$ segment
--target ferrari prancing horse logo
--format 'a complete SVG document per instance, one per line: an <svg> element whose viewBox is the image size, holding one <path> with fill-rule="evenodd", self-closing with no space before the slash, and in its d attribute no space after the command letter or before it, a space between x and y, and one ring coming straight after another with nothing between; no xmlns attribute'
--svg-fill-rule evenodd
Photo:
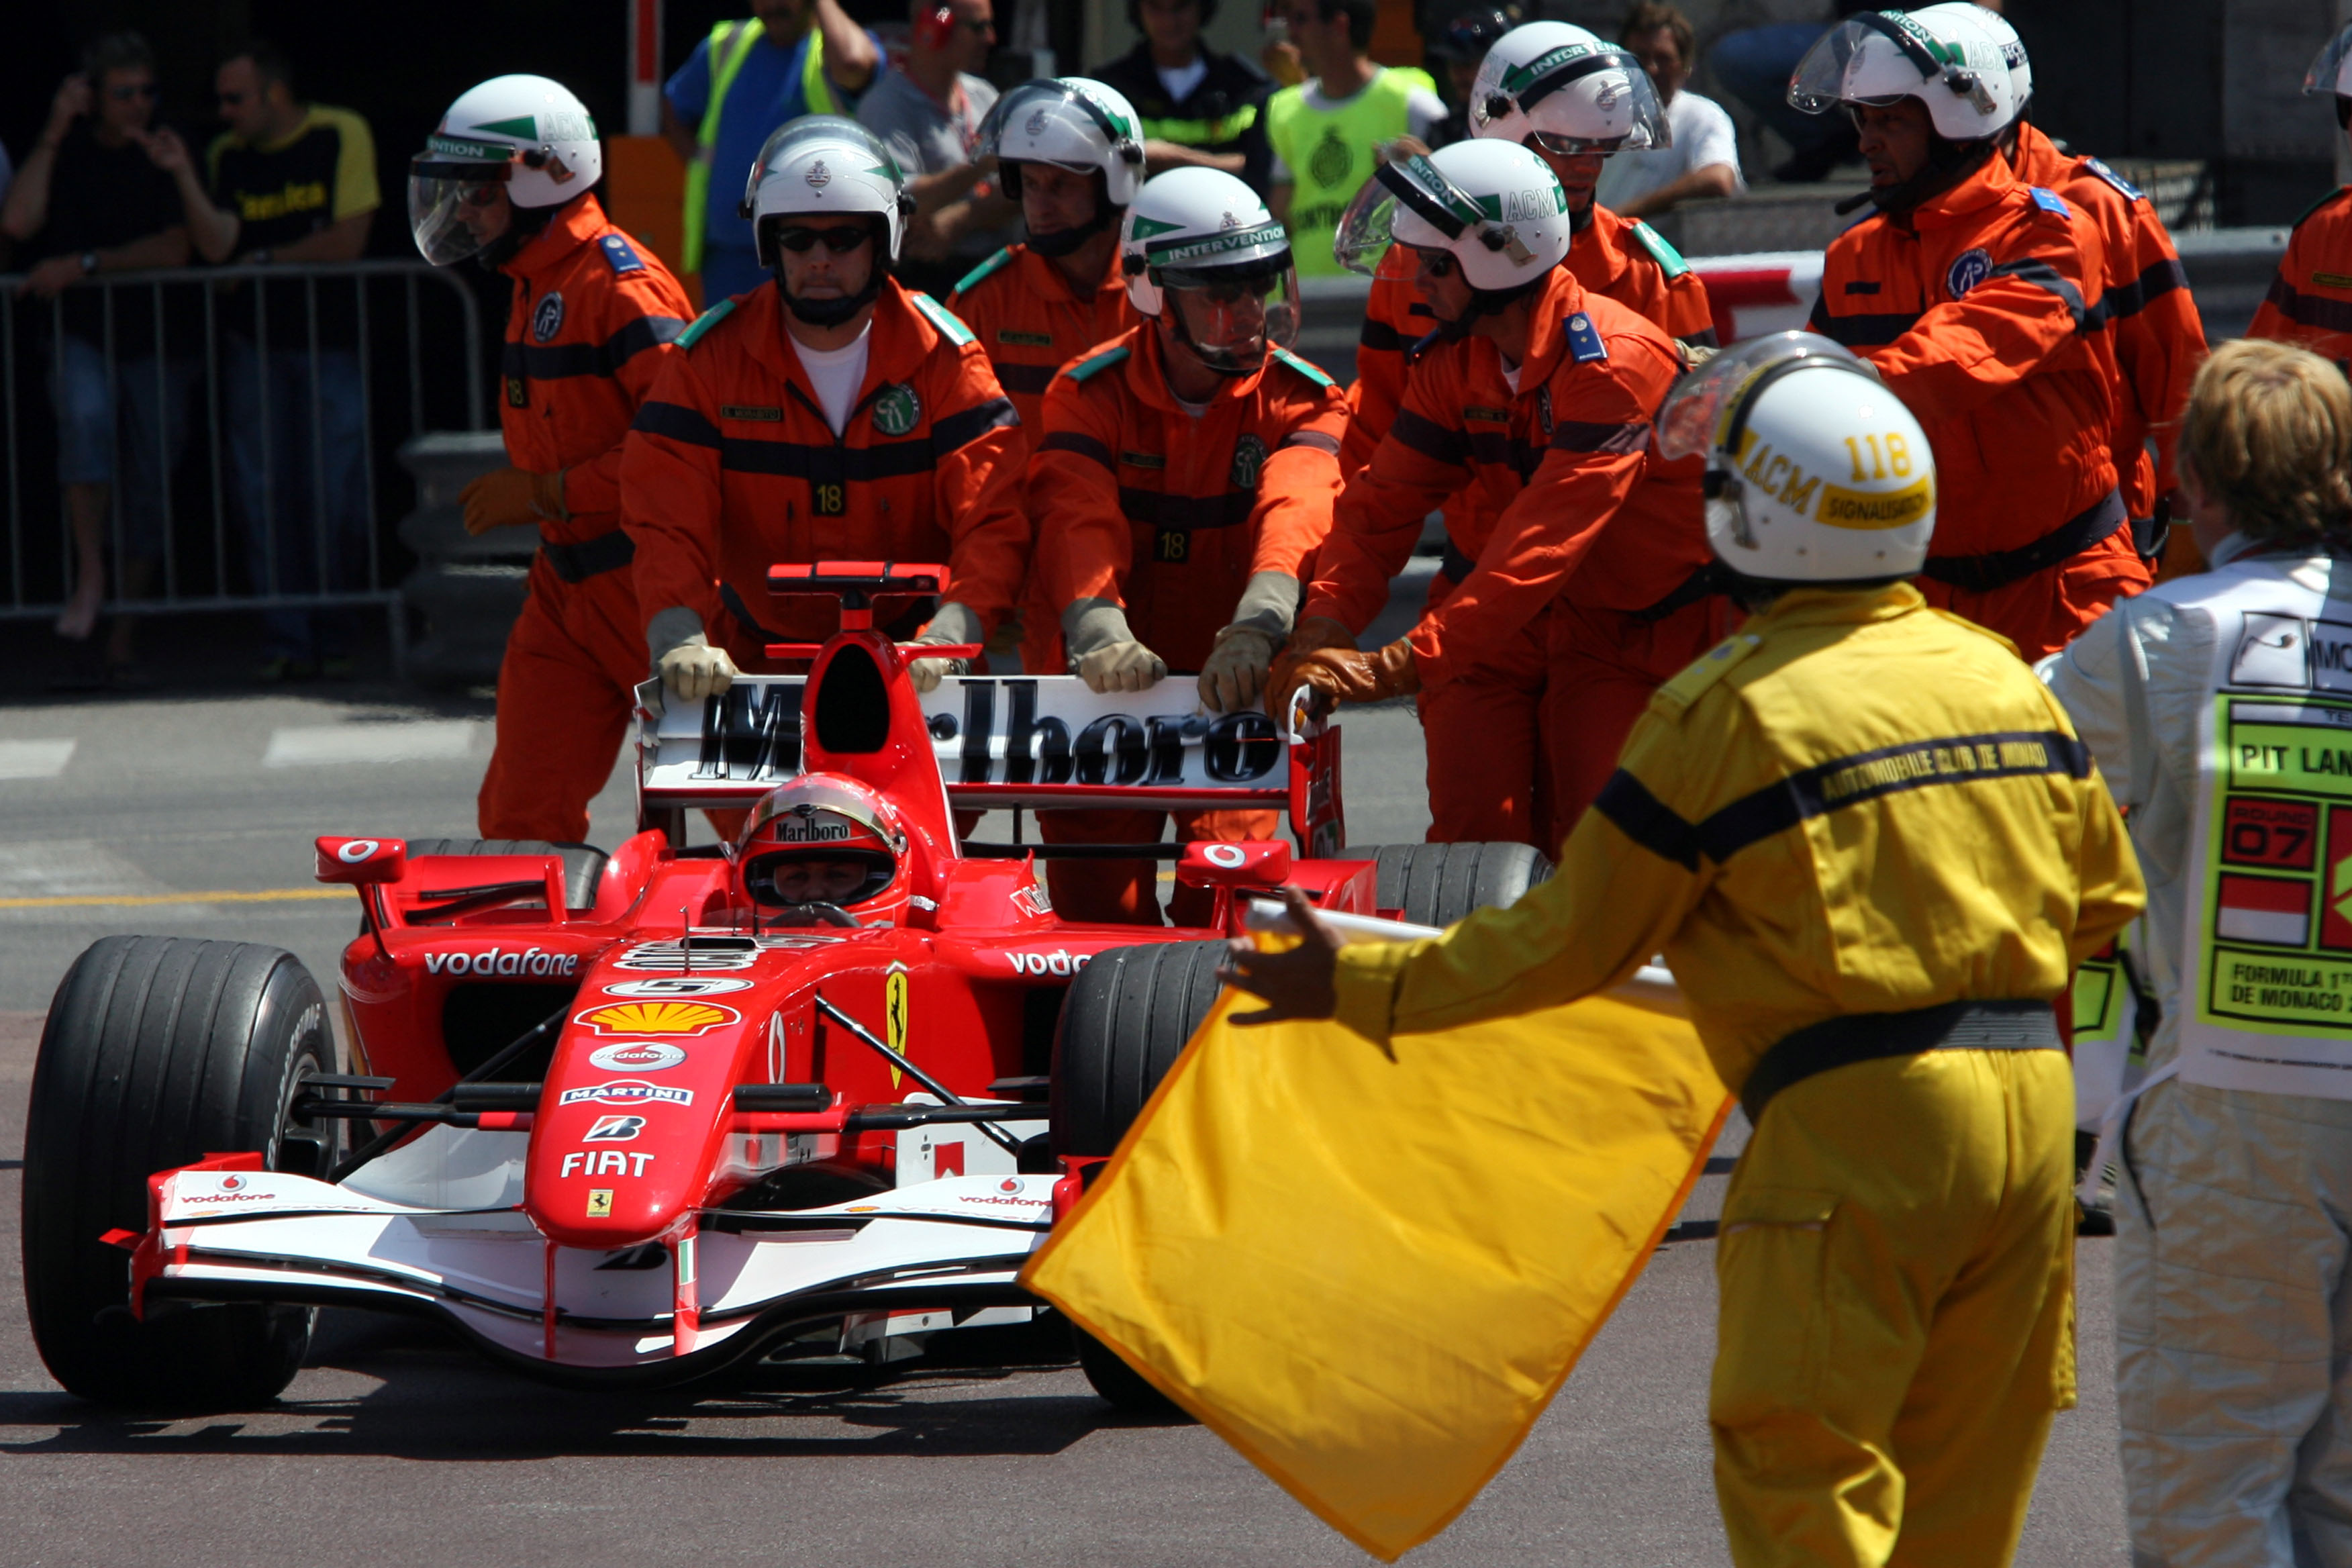
<svg viewBox="0 0 2352 1568"><path fill-rule="evenodd" d="M904 964L894 963L887 975L885 1003L886 1043L895 1051L906 1054L908 1028L908 972ZM891 1071L894 1089L903 1078L902 1070L893 1065Z"/></svg>

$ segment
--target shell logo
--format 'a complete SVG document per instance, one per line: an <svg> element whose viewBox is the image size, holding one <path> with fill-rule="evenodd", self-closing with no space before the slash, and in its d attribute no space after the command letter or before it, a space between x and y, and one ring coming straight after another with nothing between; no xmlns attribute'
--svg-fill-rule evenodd
<svg viewBox="0 0 2352 1568"><path fill-rule="evenodd" d="M604 1037L626 1036L695 1036L725 1025L740 1022L740 1015L733 1009L711 1003L676 1001L644 1001L613 1004L593 1008L577 1016L575 1022Z"/></svg>

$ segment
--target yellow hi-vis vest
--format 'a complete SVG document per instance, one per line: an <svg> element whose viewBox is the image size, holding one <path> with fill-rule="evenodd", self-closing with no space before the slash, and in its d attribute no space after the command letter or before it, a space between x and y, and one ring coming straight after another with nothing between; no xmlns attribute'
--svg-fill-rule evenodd
<svg viewBox="0 0 2352 1568"><path fill-rule="evenodd" d="M681 271L699 272L703 257L711 163L725 100L749 52L764 37L764 23L755 18L742 23L719 23L710 33L708 56L712 74L710 90L697 135L698 153L686 173ZM823 69L823 32L813 26L805 42L801 82L808 114L832 114L837 111Z"/></svg>
<svg viewBox="0 0 2352 1568"><path fill-rule="evenodd" d="M1343 270L1332 254L1337 227L1350 201L1375 169L1374 147L1408 132L1410 96L1416 88L1434 90L1428 74L1414 68L1383 68L1360 93L1333 110L1317 110L1307 106L1305 85L1286 88L1274 94L1267 106L1267 136L1273 150L1288 170L1293 184L1287 223L1295 265L1299 275L1338 275Z"/></svg>

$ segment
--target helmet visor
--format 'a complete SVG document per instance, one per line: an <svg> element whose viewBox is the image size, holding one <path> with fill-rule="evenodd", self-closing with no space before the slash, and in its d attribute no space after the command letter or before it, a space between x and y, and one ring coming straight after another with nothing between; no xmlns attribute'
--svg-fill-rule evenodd
<svg viewBox="0 0 2352 1568"><path fill-rule="evenodd" d="M1334 254L1343 267L1370 276L1375 273L1390 245L1396 240L1399 216L1409 214L1435 230L1436 242L1449 242L1486 221L1486 215L1469 195L1451 183L1426 155L1416 152L1400 158L1393 148L1344 211L1335 235Z"/></svg>
<svg viewBox="0 0 2352 1568"><path fill-rule="evenodd" d="M1776 366L1803 360L1829 361L1876 376L1867 363L1843 346L1812 332L1789 331L1756 339L1723 352L1677 382L1662 408L1656 425L1656 442L1661 455L1671 461L1705 455L1727 445L1740 409L1763 375Z"/></svg>
<svg viewBox="0 0 2352 1568"><path fill-rule="evenodd" d="M1560 154L1663 149L1671 145L1671 132L1663 104L1646 70L1631 53L1613 49L1582 54L1539 78L1518 95L1518 103L1535 136L1546 150Z"/></svg>
<svg viewBox="0 0 2352 1568"><path fill-rule="evenodd" d="M1822 114L1843 103L1885 107L1917 92L1907 79L1890 80L1883 70L1870 73L1878 79L1866 85L1855 81L1858 68L1874 42L1881 56L1890 45L1915 67L1919 84L1937 79L1947 67L1930 34L1908 18L1865 11L1848 17L1825 33L1801 60L1790 79L1787 95L1790 105L1806 113Z"/></svg>
<svg viewBox="0 0 2352 1568"><path fill-rule="evenodd" d="M1226 269L1168 269L1159 277L1170 310L1177 313L1184 339L1204 363L1226 374L1245 375L1260 368L1272 347L1291 348L1297 342L1300 315L1297 276L1286 251L1278 266L1264 265Z"/></svg>
<svg viewBox="0 0 2352 1568"><path fill-rule="evenodd" d="M2352 55L2352 26L2340 30L2315 56L2305 79L2302 89L2304 93L2316 96L2343 94L2343 74L2347 57Z"/></svg>
<svg viewBox="0 0 2352 1568"><path fill-rule="evenodd" d="M446 266L474 255L503 233L514 219L504 193L511 164L460 163L429 153L413 159L408 187L408 206L413 237L421 255L434 266Z"/></svg>

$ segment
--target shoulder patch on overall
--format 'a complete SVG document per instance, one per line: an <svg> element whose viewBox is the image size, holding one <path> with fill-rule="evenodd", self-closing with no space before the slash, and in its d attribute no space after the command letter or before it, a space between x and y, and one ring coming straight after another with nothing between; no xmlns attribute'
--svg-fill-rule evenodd
<svg viewBox="0 0 2352 1568"><path fill-rule="evenodd" d="M973 268L954 285L951 294L960 295L967 292L1010 263L1013 258L1010 246L1002 247Z"/></svg>
<svg viewBox="0 0 2352 1568"><path fill-rule="evenodd" d="M1108 350L1068 367L1064 373L1074 382L1083 382L1098 373L1118 364L1129 357L1131 350L1124 345Z"/></svg>
<svg viewBox="0 0 2352 1568"><path fill-rule="evenodd" d="M646 265L634 250L625 237L616 232L601 236L598 242L601 253L611 270L618 276L646 270Z"/></svg>
<svg viewBox="0 0 2352 1568"><path fill-rule="evenodd" d="M2068 216L2071 210L2063 198L2055 193L2042 187L2029 187L2029 194L2035 205L2042 210L2061 216Z"/></svg>
<svg viewBox="0 0 2352 1568"><path fill-rule="evenodd" d="M2352 191L2352 187L2339 187L2322 195L2306 208L2294 221L2293 227L2298 228L2323 209Z"/></svg>
<svg viewBox="0 0 2352 1568"><path fill-rule="evenodd" d="M1567 318L1565 328L1568 350L1573 361L1578 363L1605 362L1609 357L1605 343L1599 330L1587 312L1580 310Z"/></svg>
<svg viewBox="0 0 2352 1568"><path fill-rule="evenodd" d="M1633 232L1670 280L1690 271L1689 265L1676 248L1645 222L1635 220L1632 225Z"/></svg>
<svg viewBox="0 0 2352 1568"><path fill-rule="evenodd" d="M1677 716L1686 712L1705 692L1761 645L1761 638L1754 634L1740 633L1726 638L1655 690L1651 706Z"/></svg>
<svg viewBox="0 0 2352 1568"><path fill-rule="evenodd" d="M1273 357L1315 384L1328 389L1337 387L1335 381L1317 366L1277 346L1273 351Z"/></svg>
<svg viewBox="0 0 2352 1568"><path fill-rule="evenodd" d="M2147 198L2141 190L2095 156L2086 156L2082 161L2082 166L2091 174L2108 184L2129 201L2142 201Z"/></svg>
<svg viewBox="0 0 2352 1568"><path fill-rule="evenodd" d="M690 349L711 329L732 313L735 308L735 300L730 298L722 300L705 311L683 331L675 341L676 346L681 350Z"/></svg>
<svg viewBox="0 0 2352 1568"><path fill-rule="evenodd" d="M969 345L976 341L970 330L958 317L926 293L916 290L909 295L916 307L943 336L958 346Z"/></svg>

